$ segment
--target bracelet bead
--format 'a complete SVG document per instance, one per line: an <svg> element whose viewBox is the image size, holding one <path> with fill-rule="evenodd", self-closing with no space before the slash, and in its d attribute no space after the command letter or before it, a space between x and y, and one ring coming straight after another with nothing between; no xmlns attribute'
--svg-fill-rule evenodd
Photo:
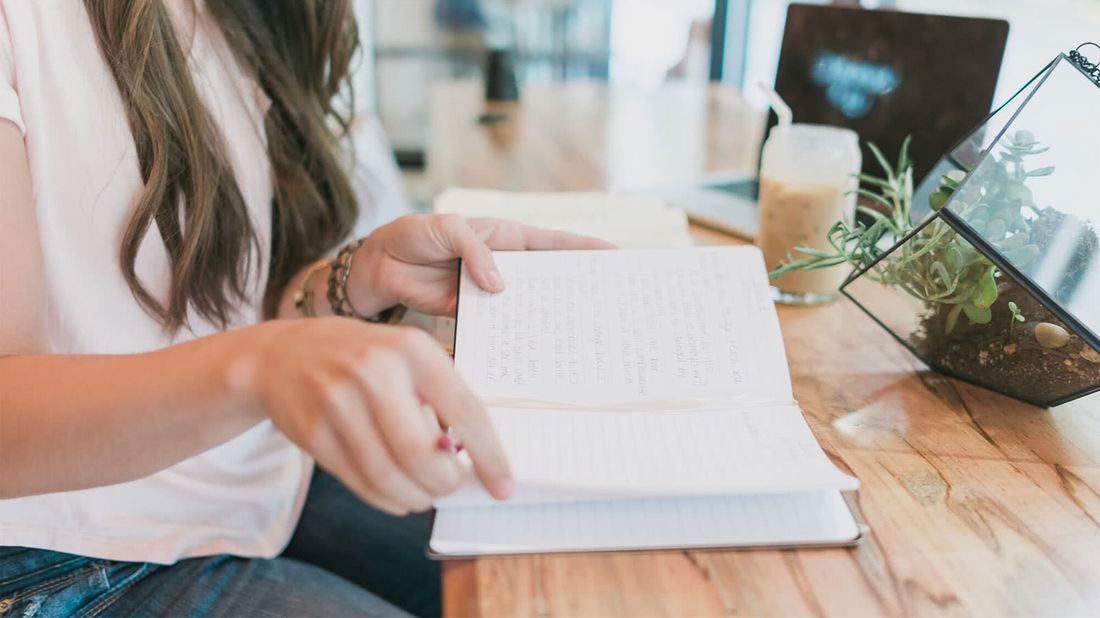
<svg viewBox="0 0 1100 618"><path fill-rule="evenodd" d="M373 323L396 323L404 314L406 308L400 304L382 311L376 316L369 316L362 314L356 310L349 297L347 287L355 254L364 242L363 238L344 246L331 263L328 282L327 298L335 315L350 317Z"/></svg>

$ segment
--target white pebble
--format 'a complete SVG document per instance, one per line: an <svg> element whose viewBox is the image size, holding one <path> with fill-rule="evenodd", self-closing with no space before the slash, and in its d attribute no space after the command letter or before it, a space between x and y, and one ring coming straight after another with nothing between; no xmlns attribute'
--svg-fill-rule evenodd
<svg viewBox="0 0 1100 618"><path fill-rule="evenodd" d="M1070 336L1069 332L1060 326L1047 322L1043 322L1036 325L1035 330L1035 337L1039 344L1044 347L1050 349L1054 349L1063 347L1069 342Z"/></svg>

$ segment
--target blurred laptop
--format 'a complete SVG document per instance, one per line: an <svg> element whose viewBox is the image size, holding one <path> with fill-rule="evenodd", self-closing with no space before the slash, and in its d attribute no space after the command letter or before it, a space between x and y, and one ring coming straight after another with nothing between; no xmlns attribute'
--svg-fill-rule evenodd
<svg viewBox="0 0 1100 618"><path fill-rule="evenodd" d="M876 143L892 162L906 136L912 134L910 150L916 181L929 171L937 159L989 115L1009 29L1005 20L931 15L847 7L792 4L788 10L774 88L792 108L795 122L844 126L858 132L862 142ZM754 177L713 178L691 186L657 190L670 205L684 209L694 223L745 238L753 238L757 229L759 185ZM864 145L864 172L878 176L882 171ZM765 137L777 120L770 112Z"/></svg>

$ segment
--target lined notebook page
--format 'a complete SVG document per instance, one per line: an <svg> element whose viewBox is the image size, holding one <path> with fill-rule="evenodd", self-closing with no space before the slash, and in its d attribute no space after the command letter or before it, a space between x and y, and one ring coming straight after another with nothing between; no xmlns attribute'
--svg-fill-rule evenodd
<svg viewBox="0 0 1100 618"><path fill-rule="evenodd" d="M629 500L621 501L464 508L441 510L436 514L429 547L436 553L455 556L522 553L716 547L739 547L850 543L858 539L861 530L837 491L802 494Z"/></svg>
<svg viewBox="0 0 1100 618"><path fill-rule="evenodd" d="M836 468L820 448L797 406L778 406L700 411L644 412L490 409L490 414L510 460L517 490L510 503L554 502L626 499L630 498L803 492L813 490L855 490L859 481ZM496 503L472 478L461 490L437 502L439 508Z"/></svg>
<svg viewBox="0 0 1100 618"><path fill-rule="evenodd" d="M702 402L739 403L790 402L792 397L783 344L760 253L755 247L707 247L688 250L497 252L494 256L508 287L499 294L485 293L463 271L459 299L454 365L472 387L490 406L536 401L594 406L648 404L655 409L691 407Z"/></svg>

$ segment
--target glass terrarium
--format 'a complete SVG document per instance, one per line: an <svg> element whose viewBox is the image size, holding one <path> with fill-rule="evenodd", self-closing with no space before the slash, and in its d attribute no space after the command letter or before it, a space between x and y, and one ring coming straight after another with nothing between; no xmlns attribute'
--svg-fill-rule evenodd
<svg viewBox="0 0 1100 618"><path fill-rule="evenodd" d="M853 273L841 290L934 370L1043 406L1056 405L1100 390L1100 203L1100 71L1078 52L1058 56L1006 104L948 154L913 193L913 204L932 204L929 216L875 261Z"/></svg>

